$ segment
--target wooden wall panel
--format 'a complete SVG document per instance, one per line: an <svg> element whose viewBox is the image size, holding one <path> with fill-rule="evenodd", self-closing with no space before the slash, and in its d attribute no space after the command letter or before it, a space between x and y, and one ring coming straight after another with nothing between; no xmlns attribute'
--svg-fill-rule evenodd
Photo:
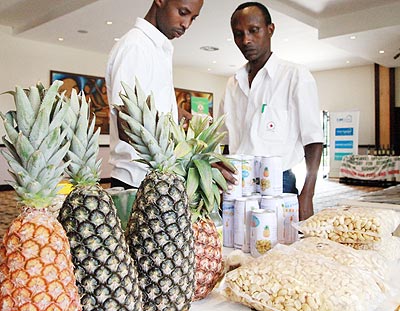
<svg viewBox="0 0 400 311"><path fill-rule="evenodd" d="M379 66L379 117L380 130L379 133L379 144L383 146L390 145L390 125L391 117L390 111L391 113L390 104L390 71L388 67Z"/></svg>

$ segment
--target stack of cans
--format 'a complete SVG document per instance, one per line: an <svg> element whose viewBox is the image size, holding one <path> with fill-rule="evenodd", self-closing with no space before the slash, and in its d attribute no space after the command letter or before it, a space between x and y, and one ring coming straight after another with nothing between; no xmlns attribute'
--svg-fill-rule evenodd
<svg viewBox="0 0 400 311"><path fill-rule="evenodd" d="M222 212L223 224L223 246L240 249L244 252L249 252L255 257L260 256L278 243L290 244L298 240L297 230L291 224L298 221L298 205L297 194L283 194L283 177L282 162L280 157L263 157L247 155L228 155L227 157L236 168L238 173L235 177L240 183L223 194Z"/></svg>

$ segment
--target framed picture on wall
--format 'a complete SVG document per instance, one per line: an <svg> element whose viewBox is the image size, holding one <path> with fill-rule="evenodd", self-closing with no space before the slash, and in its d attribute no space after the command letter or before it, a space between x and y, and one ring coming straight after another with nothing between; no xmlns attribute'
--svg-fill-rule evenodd
<svg viewBox="0 0 400 311"><path fill-rule="evenodd" d="M96 117L95 129L100 128L100 134L109 134L109 109L105 79L106 78L80 74L57 71L50 71L50 84L57 80L63 81L63 84L60 89L62 91L66 91L67 96L70 96L72 89L76 89L77 92L83 91L88 101L90 100L90 107L91 111Z"/></svg>
<svg viewBox="0 0 400 311"><path fill-rule="evenodd" d="M191 90L178 88L175 88L175 93L178 106L179 107L193 114L197 114L213 116L213 93L200 91Z"/></svg>

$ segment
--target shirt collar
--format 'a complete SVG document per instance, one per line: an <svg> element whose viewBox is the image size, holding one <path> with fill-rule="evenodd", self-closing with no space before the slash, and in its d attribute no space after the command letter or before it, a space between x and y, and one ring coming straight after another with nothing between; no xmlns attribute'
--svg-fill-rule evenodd
<svg viewBox="0 0 400 311"><path fill-rule="evenodd" d="M272 80L277 70L278 63L278 59L276 55L273 53L272 53L263 68L270 77Z"/></svg>
<svg viewBox="0 0 400 311"><path fill-rule="evenodd" d="M274 76L276 72L278 64L278 58L273 52L264 66L264 67L260 69L264 71L270 76L271 80ZM247 81L248 77L248 63L247 63L236 72L235 76L237 80L242 81Z"/></svg>
<svg viewBox="0 0 400 311"><path fill-rule="evenodd" d="M170 40L152 24L146 20L142 18L138 17L136 20L135 27L143 31L143 33L151 39L157 47L163 48L164 50L172 52L173 50L173 46Z"/></svg>

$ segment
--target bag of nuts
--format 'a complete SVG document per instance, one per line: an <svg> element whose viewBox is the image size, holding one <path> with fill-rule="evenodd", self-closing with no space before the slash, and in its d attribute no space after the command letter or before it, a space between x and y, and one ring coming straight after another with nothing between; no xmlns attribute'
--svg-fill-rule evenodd
<svg viewBox="0 0 400 311"><path fill-rule="evenodd" d="M357 250L370 250L375 251L390 261L396 261L400 260L400 238L395 236L390 236L388 237L382 237L379 242L371 243L357 243L343 244L353 248Z"/></svg>
<svg viewBox="0 0 400 311"><path fill-rule="evenodd" d="M381 304L385 296L373 278L368 274L364 274L358 269L340 264L321 255L306 253L289 246L278 245L266 254L230 272L226 276L224 294L229 299L243 304L257 310L265 310L274 311L279 310L294 311L298 310L311 311L373 311Z"/></svg>
<svg viewBox="0 0 400 311"><path fill-rule="evenodd" d="M330 240L316 237L310 237L299 240L290 246L300 251L312 254L322 255L343 265L360 269L361 273L372 274L377 283L383 291L390 291L390 286L385 281L388 277L389 269L389 265L385 257L377 252L367 251L358 251L352 248Z"/></svg>
<svg viewBox="0 0 400 311"><path fill-rule="evenodd" d="M303 233L305 237L315 236L332 240L336 242L349 244L352 243L362 244L367 243L372 243L380 241L382 237L387 237L392 235L400 223L400 214L392 210L385 209L378 209L358 207L340 207L336 208L325 209L312 216L306 220L297 224L296 228Z"/></svg>

